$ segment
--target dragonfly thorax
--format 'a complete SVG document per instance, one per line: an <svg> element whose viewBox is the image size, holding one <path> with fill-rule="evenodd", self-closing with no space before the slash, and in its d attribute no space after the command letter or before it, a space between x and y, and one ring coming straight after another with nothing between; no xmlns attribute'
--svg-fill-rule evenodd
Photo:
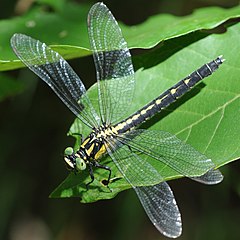
<svg viewBox="0 0 240 240"><path fill-rule="evenodd" d="M88 135L82 143L79 150L75 153L74 152L73 148L71 147L66 148L64 154L64 160L66 163L69 169L75 171L81 171L86 169L86 165L90 163L94 165L94 162L99 160L106 152L107 139L110 138L114 138L114 135L117 134L117 133L114 127L106 125L103 125L98 128L93 129L93 131Z"/></svg>

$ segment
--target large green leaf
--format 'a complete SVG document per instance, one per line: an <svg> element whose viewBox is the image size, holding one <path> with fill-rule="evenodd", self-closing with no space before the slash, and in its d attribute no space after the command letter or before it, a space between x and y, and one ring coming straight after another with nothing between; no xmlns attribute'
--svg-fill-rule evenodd
<svg viewBox="0 0 240 240"><path fill-rule="evenodd" d="M168 14L164 14L153 16L143 23L136 26L129 27L121 26L122 30L130 48L150 48L155 46L161 41L170 39L185 35L192 32L199 30L203 30L212 29L232 18L240 17L240 6L229 9L224 9L217 7L211 7L199 9L196 10L190 15L182 17L179 17Z"/></svg>
<svg viewBox="0 0 240 240"><path fill-rule="evenodd" d="M21 62L17 60L10 47L9 42L12 35L17 32L24 33L51 45L53 49L57 51L66 59L86 56L91 54L89 47L86 24L87 14L90 6L78 5L71 3L65 3L62 1L57 1L57 4L54 4L55 12L47 12L43 6L32 8L26 15L8 20L4 20L0 21L0 71L14 69L24 66ZM232 18L240 17L240 6L229 9L223 9L216 7L205 8L196 10L193 14L183 17L177 17L172 15L166 14L157 15L150 18L145 23L130 27L121 24L121 28L130 48L151 48L157 45L161 41L185 35L198 30L215 28L215 27ZM39 2L49 2L47 0Z"/></svg>
<svg viewBox="0 0 240 240"><path fill-rule="evenodd" d="M157 96L162 92L193 71L205 63L222 54L227 59L217 72L199 84L182 98L165 110L143 125L143 127L167 131L177 135L181 139L190 144L213 160L218 168L240 157L240 127L239 123L240 117L240 102L239 98L240 94L240 60L237 53L240 51L239 41L240 31L240 23L236 25L229 27L225 33L206 36L202 34L193 33L167 42L163 47L156 49L144 55L134 58L134 63L139 67L142 63L142 67L136 73L136 89L134 101L128 112L132 113ZM107 177L108 172L101 170L97 170L95 184L97 188L93 187L86 191L85 183L91 179L84 174L71 175L50 195L53 197L64 197L77 196L81 197L82 202L90 202L102 199L108 199L115 196L119 192L129 187L124 182L109 157L104 159L102 163L110 166L113 170L114 183L110 183L111 192L100 182ZM166 180L180 177L178 173L160 163L155 165ZM80 121L76 120L70 130L70 133L79 133L88 134L90 130L81 125ZM96 84L89 90L89 94L95 105L97 97Z"/></svg>

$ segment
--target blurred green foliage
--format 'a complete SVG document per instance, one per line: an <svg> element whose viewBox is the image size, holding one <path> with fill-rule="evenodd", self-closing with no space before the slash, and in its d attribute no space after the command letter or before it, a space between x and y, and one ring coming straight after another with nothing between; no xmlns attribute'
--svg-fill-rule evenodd
<svg viewBox="0 0 240 240"><path fill-rule="evenodd" d="M16 239L23 236L27 239L34 239L34 234L44 239L165 239L154 228L144 214L136 197L131 191L121 194L111 201L82 205L78 199L57 200L48 198L49 194L67 174L61 154L65 147L74 143L72 139L64 137L74 117L48 88L27 70L0 73L0 88L1 111L0 126L0 161L1 165L0 186L1 193L0 204L0 239ZM239 149L239 100L239 48L238 44L239 28L238 19L229 20L226 25L222 23L229 19L239 17L240 9L234 1L151 1L153 2L135 1L123 2L104 1L116 17L127 23L138 23L159 12L173 13L179 16L188 13L199 7L215 6L213 8L199 9L190 16L180 17L161 15L153 17L135 28L122 25L124 34L131 47L151 48L163 40L166 40L163 46L159 45L155 48L139 52L134 58L134 65L137 70L137 79L136 102L131 111L141 106L178 80L194 70L203 63L222 53L227 60L221 68L212 78L205 81L207 86L202 88L200 94L193 92L170 109L173 113L166 112L152 120L146 127L162 129L178 134L182 139L186 139L198 149L204 151L204 141L197 128L200 127L209 134L213 144L206 153L212 157L219 166L237 158ZM0 64L2 70L13 69L20 66L10 49L9 40L12 34L16 32L26 33L51 45L68 59L89 55L86 27L86 15L93 2L86 1L82 3L60 0L40 0L33 3L29 1L19 1L17 6L15 1L4 1L3 6L0 10L1 17L0 26L0 59L5 61ZM171 182L183 216L184 231L180 239L239 239L238 222L240 211L239 198L240 194L239 185L240 179L238 161L222 168L226 179L221 185L209 187L185 180ZM70 62L73 67L81 76L88 88L95 82L94 69L91 58L87 57ZM193 120L186 114L186 110L200 109L205 116L214 109L216 114L201 125L193 126L190 132L188 128ZM185 126L181 123L175 124L177 118L186 116ZM210 31L198 32L202 29L211 29L219 25L223 25ZM220 120L221 124L217 131L213 131ZM96 97L93 86L91 93L95 100ZM196 24L192 19L201 16ZM156 85L161 81L166 79L160 86ZM225 102L227 107L221 109ZM226 7L220 10L217 6ZM207 95L212 98L206 101ZM191 101L186 102L190 97Z"/></svg>

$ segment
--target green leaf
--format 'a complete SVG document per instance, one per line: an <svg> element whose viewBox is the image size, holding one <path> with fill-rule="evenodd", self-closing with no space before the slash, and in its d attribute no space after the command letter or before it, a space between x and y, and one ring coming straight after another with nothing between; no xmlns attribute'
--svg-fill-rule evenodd
<svg viewBox="0 0 240 240"><path fill-rule="evenodd" d="M145 123L142 127L167 131L174 134L208 156L219 167L237 159L240 155L240 127L239 123L240 119L240 81L238 81L240 73L240 60L237 53L240 51L239 41L240 29L240 23L228 28L226 32L221 34L214 34L207 36L200 34L194 33L169 41L161 48L155 49L149 53L134 58L135 65L140 66L142 63L142 68L136 72L136 89L134 101L132 105L129 109L129 114L134 112L164 91L205 63L210 61L223 54L226 60L219 70L199 84L182 98L165 110L150 120ZM98 170L100 175L96 175L95 183L98 188L98 195L95 188L91 188L87 191L82 184L82 180L84 184L90 181L90 177L80 179L80 175L71 175L53 192L52 197L57 197L80 196L86 202L90 202L101 199L108 199L121 191L126 189L126 185L122 184L124 180L120 178L118 171L113 170L113 176L118 178L108 186L112 189L112 193L109 193L107 188L101 184L102 179L106 179L108 173L103 170ZM168 167L156 161L155 166L166 180L180 177L180 175ZM91 131L77 120L76 120L70 130L70 133L83 133L85 136ZM97 106L97 90L95 84L88 92L93 104ZM116 169L108 156L101 163Z"/></svg>
<svg viewBox="0 0 240 240"><path fill-rule="evenodd" d="M87 19L87 12L91 6L77 5L73 3L65 3L62 1L58 1L52 5L56 11L54 12L48 12L42 7L36 7L31 9L26 15L8 20L4 20L0 21L0 54L1 58L0 63L0 71L15 69L24 66L16 58L11 49L9 42L12 35L17 32L29 35L46 43L61 54L65 59L69 59L86 56L90 54L86 23ZM240 6L229 9L224 9L216 7L203 8L197 10L190 15L183 17L177 17L172 15L166 14L157 15L150 18L145 23L130 27L120 24L126 39L130 48L151 48L161 42L170 39L185 35L198 30L208 29L212 29L226 21L233 18L240 17ZM45 3L49 1L41 0Z"/></svg>
<svg viewBox="0 0 240 240"><path fill-rule="evenodd" d="M164 40L167 40L185 35L194 32L198 30L209 30L214 28L225 22L231 18L240 17L240 6L229 9L225 9L218 7L211 7L198 9L194 11L191 15L184 16L179 17L168 14L164 14L153 16L143 23L136 26L128 27L120 25L128 44L129 48L151 48L155 46Z"/></svg>
<svg viewBox="0 0 240 240"><path fill-rule="evenodd" d="M54 198L79 197L82 203L88 203L97 201L103 199L110 199L116 196L120 192L130 188L130 186L120 174L117 170L115 164L111 161L106 161L107 164L111 169L113 173L110 185L110 189L105 186L103 182L107 180L108 175L108 171L103 171L99 169L94 170L94 175L96 179L93 183L89 185L89 189L87 191L86 185L90 180L89 176L88 171L84 171L79 174L70 173L69 175L61 185L51 193L50 197Z"/></svg>

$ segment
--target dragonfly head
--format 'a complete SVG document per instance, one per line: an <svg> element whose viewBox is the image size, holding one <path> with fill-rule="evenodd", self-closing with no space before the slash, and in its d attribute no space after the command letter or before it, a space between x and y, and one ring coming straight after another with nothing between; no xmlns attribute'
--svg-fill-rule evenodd
<svg viewBox="0 0 240 240"><path fill-rule="evenodd" d="M86 162L81 158L79 154L75 153L72 147L67 147L64 152L64 160L67 165L68 168L72 171L79 172L77 171L82 171L86 169Z"/></svg>

